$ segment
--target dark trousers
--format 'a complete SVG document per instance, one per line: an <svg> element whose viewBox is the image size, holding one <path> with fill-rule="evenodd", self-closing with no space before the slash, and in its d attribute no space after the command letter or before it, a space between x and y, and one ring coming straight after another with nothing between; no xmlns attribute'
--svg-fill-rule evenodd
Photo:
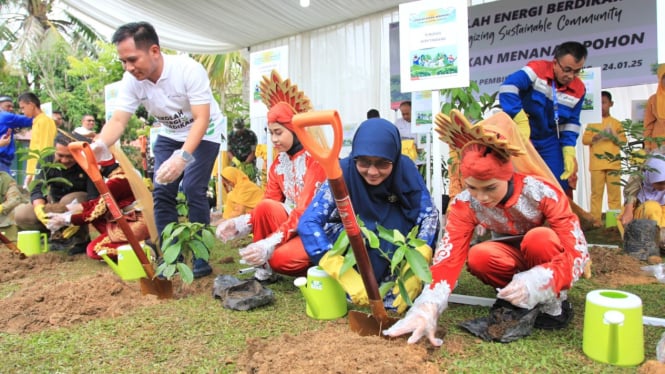
<svg viewBox="0 0 665 374"><path fill-rule="evenodd" d="M178 221L178 215L176 207L176 199L180 183L182 181L182 189L187 199L190 222L196 222L210 224L210 208L206 194L214 163L219 151L219 144L203 140L193 154L195 161L186 167L182 175L175 181L166 185L155 183L153 193L155 221L160 238L163 230L167 224ZM153 149L155 165L155 174L159 168L172 154L176 150L181 148L183 143L162 136L158 136Z"/></svg>

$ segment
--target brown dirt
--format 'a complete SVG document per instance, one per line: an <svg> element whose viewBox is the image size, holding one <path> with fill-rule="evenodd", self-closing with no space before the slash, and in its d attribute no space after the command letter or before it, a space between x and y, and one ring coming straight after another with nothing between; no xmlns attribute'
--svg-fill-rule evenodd
<svg viewBox="0 0 665 374"><path fill-rule="evenodd" d="M350 332L346 319L340 319L327 325L323 330L305 332L296 336L286 334L276 338L253 338L247 340L247 351L238 360L237 367L243 373L280 373L284 372L299 373L321 372L342 373L439 373L438 366L429 360L429 354L424 344L408 345L402 339L390 340L375 336L363 337Z"/></svg>
<svg viewBox="0 0 665 374"><path fill-rule="evenodd" d="M595 283L610 287L615 287L623 285L634 285L656 283L657 279L655 277L645 274L641 269L645 264L634 258L623 253L620 249L597 246L590 246L589 251L592 262L592 278Z"/></svg>
<svg viewBox="0 0 665 374"><path fill-rule="evenodd" d="M649 360L644 363L644 364L640 366L637 372L640 374L665 374L665 364L655 360Z"/></svg>

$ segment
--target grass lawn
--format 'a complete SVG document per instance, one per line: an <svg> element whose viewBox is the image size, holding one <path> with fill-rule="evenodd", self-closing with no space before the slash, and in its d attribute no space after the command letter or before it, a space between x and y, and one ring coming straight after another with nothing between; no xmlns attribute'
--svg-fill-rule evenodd
<svg viewBox="0 0 665 374"><path fill-rule="evenodd" d="M268 341L288 333L296 336L305 332L325 329L329 322L313 320L305 315L303 298L288 276L271 286L276 298L273 304L247 312L227 310L211 296L212 288L203 287L185 297L133 308L118 317L99 318L66 327L53 328L27 333L0 333L0 373L239 373L245 369L237 366L238 357L244 355L249 339L264 337ZM593 278L580 280L568 294L574 307L575 317L570 327L559 331L535 330L531 336L509 344L483 342L458 327L459 323L468 319L486 316L488 311L486 307L451 304L438 321L447 331L442 349L434 349L426 343L429 354L428 360L442 372L495 373L509 372L532 373L537 372L562 373L635 373L636 368L621 368L592 361L582 353L582 339L585 296L591 290L607 287ZM616 287L641 296L645 315L664 318L665 285L656 283ZM53 282L109 271L107 267L79 256L68 270L59 270ZM220 243L213 253L214 274L238 274L237 251ZM494 297L496 292L465 272L455 293L475 296ZM645 360L655 360L655 347L665 328L644 326ZM21 291L20 287L11 282L0 283L0 297L7 298ZM378 362L374 367L361 368L355 372L393 372L379 369ZM194 281L200 285L211 285L213 277ZM601 233L595 237L589 242L600 243L607 238ZM230 256L237 260L229 263L219 260ZM372 355L358 348L357 355ZM148 297L136 293L135 298ZM315 345L329 342L310 342Z"/></svg>

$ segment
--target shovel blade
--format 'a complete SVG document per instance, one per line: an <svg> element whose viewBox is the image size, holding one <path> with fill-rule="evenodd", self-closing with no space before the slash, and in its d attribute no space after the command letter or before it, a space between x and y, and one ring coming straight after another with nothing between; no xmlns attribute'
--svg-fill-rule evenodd
<svg viewBox="0 0 665 374"><path fill-rule="evenodd" d="M141 291L143 295L149 294L156 295L158 299L169 299L173 298L173 289L172 282L169 280L156 278L152 279L144 278L140 278L140 285Z"/></svg>
<svg viewBox="0 0 665 374"><path fill-rule="evenodd" d="M389 328L399 320L398 318L387 317L383 320L379 320L371 314L351 310L348 314L349 323L351 330L362 336L379 336L386 337L380 333L384 330Z"/></svg>

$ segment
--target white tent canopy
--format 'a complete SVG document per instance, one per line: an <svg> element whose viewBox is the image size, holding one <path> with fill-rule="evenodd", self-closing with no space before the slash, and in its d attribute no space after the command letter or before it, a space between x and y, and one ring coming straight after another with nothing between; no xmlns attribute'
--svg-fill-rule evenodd
<svg viewBox="0 0 665 374"><path fill-rule="evenodd" d="M103 35L109 38L117 27L128 22L141 21L151 22L160 36L160 43L164 47L184 52L218 54L237 50L268 41L316 29L390 9L395 9L405 0L311 0L311 5L305 8L300 6L298 0L235 0L213 1L194 0L190 1L174 0L146 1L119 0L109 1L87 0L63 0L73 14L94 25L102 25L98 29Z"/></svg>

